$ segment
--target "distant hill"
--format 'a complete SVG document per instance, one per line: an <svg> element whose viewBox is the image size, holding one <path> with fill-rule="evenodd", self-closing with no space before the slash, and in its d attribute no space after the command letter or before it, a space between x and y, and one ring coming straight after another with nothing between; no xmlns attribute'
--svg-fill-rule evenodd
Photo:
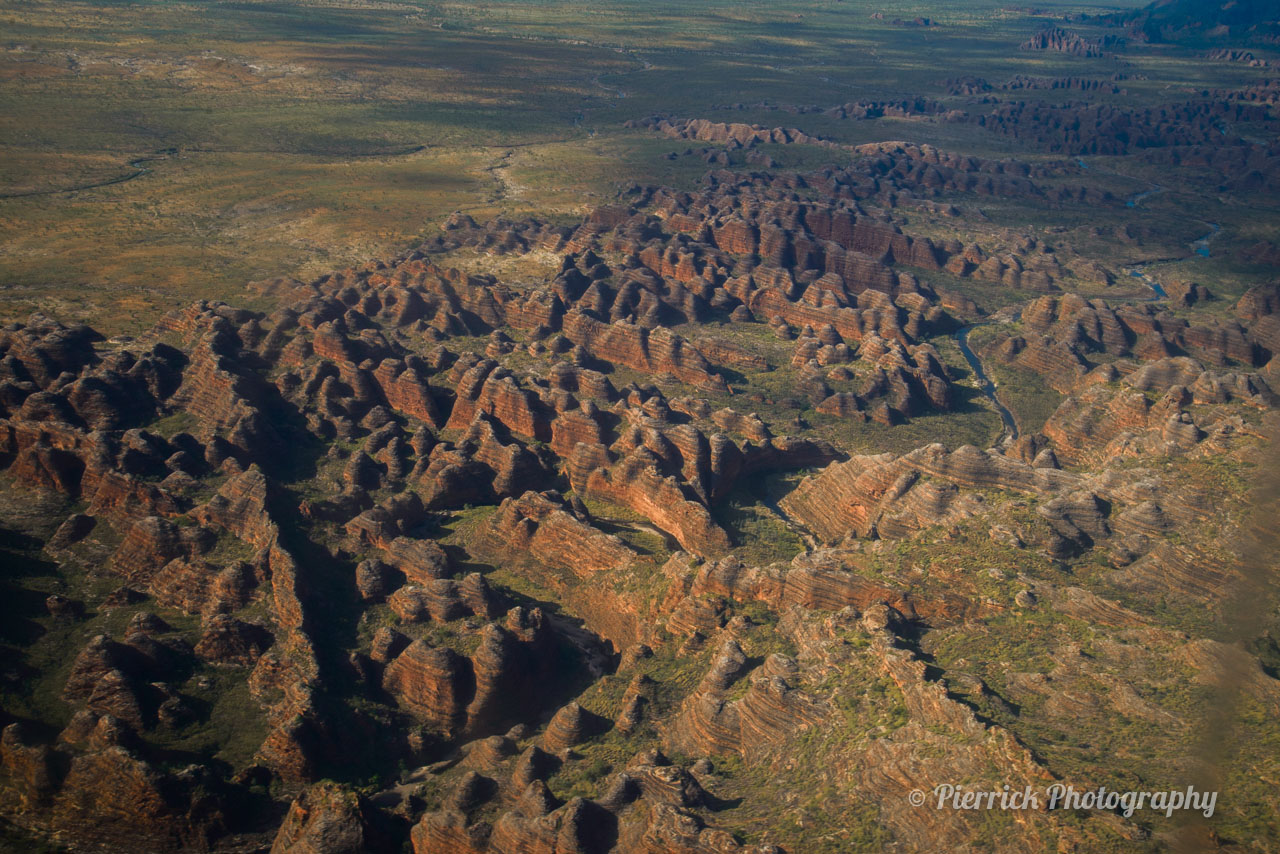
<svg viewBox="0 0 1280 854"><path fill-rule="evenodd" d="M1167 41L1193 34L1216 34L1238 36L1256 35L1268 40L1280 39L1280 8L1274 0L1158 0L1141 9L1105 16L1101 20L1106 23L1127 28L1131 37L1148 41Z"/></svg>

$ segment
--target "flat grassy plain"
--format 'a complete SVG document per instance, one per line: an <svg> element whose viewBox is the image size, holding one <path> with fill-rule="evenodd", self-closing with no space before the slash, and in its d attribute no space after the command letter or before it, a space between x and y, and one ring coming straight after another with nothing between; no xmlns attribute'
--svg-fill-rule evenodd
<svg viewBox="0 0 1280 854"><path fill-rule="evenodd" d="M889 7L874 0L680 4L621 2L603 8L582 2L384 3L336 2L8 3L0 8L0 318L17 319L38 308L67 320L91 320L108 333L140 332L161 312L199 297L245 301L244 282L280 274L309 275L411 248L456 209L483 219L493 215L577 216L632 181L690 186L707 170L699 158L662 159L680 146L622 123L656 113L795 126L848 144L901 138L977 154L1038 156L977 127L913 118L857 122L767 108L922 95L945 98L944 78L1129 74L1120 103L1161 103L1205 88L1250 82L1265 72L1238 64L1194 62L1196 47L1153 47L1097 59L1017 51L1017 45L1043 24L1104 7L1077 3L1047 4L1030 14L984 0L944 8L921 2ZM1223 247L1258 228L1259 217L1243 213L1236 233L1224 213ZM820 152L775 154L786 165L800 165ZM1029 212L1017 206L992 216L1015 221ZM899 26L920 15L936 26ZM1070 93L1043 91L1036 97L1070 99Z"/></svg>

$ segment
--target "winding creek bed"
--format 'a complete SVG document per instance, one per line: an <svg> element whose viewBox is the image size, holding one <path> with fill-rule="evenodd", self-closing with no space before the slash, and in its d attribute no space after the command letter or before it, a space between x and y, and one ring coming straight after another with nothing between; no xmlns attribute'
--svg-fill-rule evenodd
<svg viewBox="0 0 1280 854"><path fill-rule="evenodd" d="M975 327L986 324L974 324L963 327L955 332L953 336L963 356L973 372L977 382L977 387L991 402L1001 419L1004 429L997 443L1003 445L1018 438L1019 433L1016 421L1010 410L1001 403L996 394L996 387L985 371L980 359L968 345L968 335Z"/></svg>

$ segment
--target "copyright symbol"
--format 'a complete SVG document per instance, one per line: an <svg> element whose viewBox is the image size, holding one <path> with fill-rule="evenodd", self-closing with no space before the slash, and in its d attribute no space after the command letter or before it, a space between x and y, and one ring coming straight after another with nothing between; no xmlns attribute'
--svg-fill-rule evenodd
<svg viewBox="0 0 1280 854"><path fill-rule="evenodd" d="M919 807L924 804L926 797L925 793L918 789L916 789L911 791L908 797L909 803L914 807Z"/></svg>

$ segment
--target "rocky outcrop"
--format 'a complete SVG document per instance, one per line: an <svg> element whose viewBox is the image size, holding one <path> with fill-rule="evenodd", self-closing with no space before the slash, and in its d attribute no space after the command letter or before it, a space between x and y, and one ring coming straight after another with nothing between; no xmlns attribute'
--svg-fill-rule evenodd
<svg viewBox="0 0 1280 854"><path fill-rule="evenodd" d="M838 610L849 607L864 609L876 604L886 604L912 619L919 617L934 623L948 623L974 611L974 606L958 596L920 598L889 584L870 580L860 573L857 560L837 554L818 551L796 557L790 564L777 564L767 567L751 567L732 557L706 563L696 569L688 565L688 557L674 556L664 570L678 579L667 592L668 597L712 595L745 602L759 601L780 612L796 606L812 610Z"/></svg>
<svg viewBox="0 0 1280 854"><path fill-rule="evenodd" d="M458 733L465 723L465 709L475 690L474 674L471 670L470 662L448 648L433 647L422 641L415 641L388 664L383 680L383 687L401 705L427 724L449 735Z"/></svg>
<svg viewBox="0 0 1280 854"><path fill-rule="evenodd" d="M1054 51L1082 57L1098 57L1103 56L1101 41L1086 39L1072 31L1057 27L1050 27L1039 31L1028 40L1020 45L1020 50L1035 51Z"/></svg>
<svg viewBox="0 0 1280 854"><path fill-rule="evenodd" d="M403 708L429 727L446 737L460 736L477 737L503 731L526 716L528 709L542 701L538 688L552 675L556 646L541 611L518 608L509 611L503 625L489 623L478 631L478 646L466 657L448 647L434 646L423 640L413 641L387 663L382 678L382 688Z"/></svg>
<svg viewBox="0 0 1280 854"><path fill-rule="evenodd" d="M966 445L950 453L942 445L932 445L899 457L884 455L857 457L834 465L804 482L781 503L788 514L828 543L847 536L899 538L926 527L951 524L989 509L976 489L1004 489L1036 495L1053 493L1078 481L1076 476L1052 469L1039 468Z"/></svg>
<svg viewBox="0 0 1280 854"><path fill-rule="evenodd" d="M140 846L157 853L208 849L210 842L233 826L219 799L216 782L205 772L194 768L172 774L156 769L125 744L127 739L118 721L89 712L76 717L64 735L63 742L54 748L31 742L17 723L5 728L0 756L8 774L32 809L23 822L45 832L73 830L84 843L107 849Z"/></svg>
<svg viewBox="0 0 1280 854"><path fill-rule="evenodd" d="M739 146L746 146L758 143L792 143L821 144L822 140L795 129L774 128L738 123L715 123L704 119L670 120L654 117L641 123L671 138L690 139L722 143L731 142Z"/></svg>
<svg viewBox="0 0 1280 854"><path fill-rule="evenodd" d="M663 328L651 330L622 323L604 324L584 314L570 313L565 316L563 330L565 337L595 357L654 375L668 374L691 385L723 389L724 381L701 353L681 337Z"/></svg>
<svg viewBox="0 0 1280 854"><path fill-rule="evenodd" d="M728 550L730 543L727 535L713 520L703 505L687 497L675 478L661 475L657 459L649 452L638 450L612 466L593 470L583 486L583 493L589 497L602 499L628 508L648 519L656 526L673 537L686 549L705 554L716 554Z"/></svg>
<svg viewBox="0 0 1280 854"><path fill-rule="evenodd" d="M1066 463L1098 463L1145 454L1166 455L1187 453L1208 440L1215 440L1223 431L1234 432L1235 426L1228 423L1215 425L1212 433L1203 429L1183 407L1189 403L1190 394L1182 386L1173 386L1154 402L1141 392L1130 390L1113 391L1103 386L1094 386L1064 401L1045 424L1044 432L1052 440L1057 456Z"/></svg>
<svg viewBox="0 0 1280 854"><path fill-rule="evenodd" d="M425 815L411 833L415 854L441 850L506 854L518 852L660 851L723 852L730 854L776 854L780 849L767 845L746 846L737 844L728 833L709 827L696 812L703 796L691 774L659 756L639 757L613 777L608 793L598 799L574 798L562 804L539 779L509 791L472 772L458 781L444 808ZM500 805L497 819L491 823L473 816L478 808L496 802Z"/></svg>
<svg viewBox="0 0 1280 854"><path fill-rule="evenodd" d="M553 754L566 750L587 740L603 728L602 722L575 702L563 707L555 713L548 724L542 740L542 747Z"/></svg>
<svg viewBox="0 0 1280 854"><path fill-rule="evenodd" d="M578 515L557 493L537 493L529 492L518 498L504 500L492 522L494 537L508 548L525 551L533 558L572 573L584 581L601 572L623 569L636 559L636 554L616 536L604 534Z"/></svg>
<svg viewBox="0 0 1280 854"><path fill-rule="evenodd" d="M307 789L293 803L287 812L271 847L271 854L358 854L370 850L373 835L367 828L367 804L357 795L333 783L319 783Z"/></svg>
<svg viewBox="0 0 1280 854"><path fill-rule="evenodd" d="M763 664L752 670L739 644L728 639L712 660L710 668L698 686L686 699L670 730L667 740L669 747L697 754L725 754L757 755L770 750L788 737L820 721L826 711L802 692L795 691L785 677L795 675L796 663L779 655L772 656ZM738 680L746 680L750 687L739 700L727 701L727 692Z"/></svg>
<svg viewBox="0 0 1280 854"><path fill-rule="evenodd" d="M195 648L196 656L213 663L243 666L252 665L273 642L273 637L263 626L245 622L220 613L209 619Z"/></svg>

